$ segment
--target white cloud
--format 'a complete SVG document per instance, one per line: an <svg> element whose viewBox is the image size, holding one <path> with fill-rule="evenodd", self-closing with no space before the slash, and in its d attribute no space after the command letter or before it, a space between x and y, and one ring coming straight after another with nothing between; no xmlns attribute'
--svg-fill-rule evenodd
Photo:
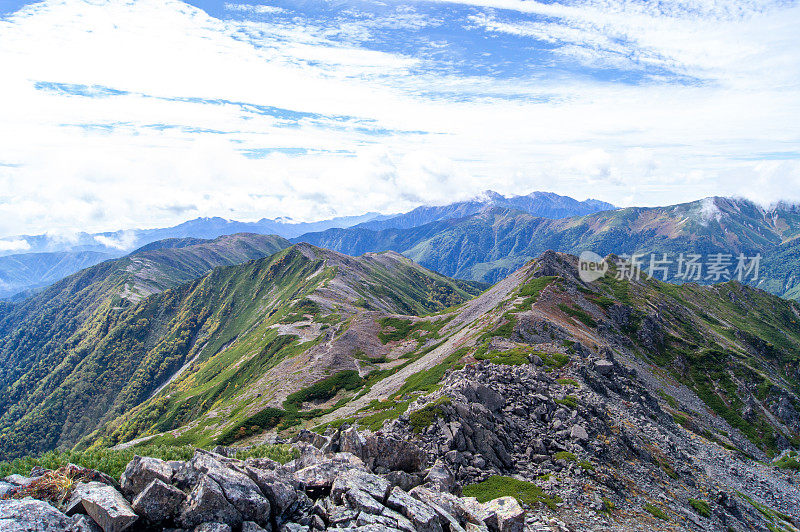
<svg viewBox="0 0 800 532"><path fill-rule="evenodd" d="M471 196L488 187L510 195L541 188L584 198L591 195L618 204L666 204L710 195L743 194L768 201L793 194L784 184L797 182L800 138L795 120L800 114L800 6L692 0L654 4L593 0L581 3L475 0L457 21L422 11L426 3L376 14L348 13L327 22L254 4L226 4L233 18L222 21L177 0L45 0L0 21L0 191L0 235L32 234L58 227L63 233L171 225L196 214L245 219L289 215L300 221L370 211L398 212L422 202L441 203ZM469 70L471 55L435 59L407 48L397 52L377 39L385 30L406 34L447 24L479 33L488 55L495 40L513 37L533 46L550 45L564 62L615 70L638 79L595 79L584 71L554 76L546 68L512 76ZM417 50L446 55L449 44L418 36Z"/></svg>
<svg viewBox="0 0 800 532"><path fill-rule="evenodd" d="M136 241L136 235L131 231L124 231L115 237L99 235L94 236L95 241L109 248L117 249L123 251L128 251L132 249Z"/></svg>
<svg viewBox="0 0 800 532"><path fill-rule="evenodd" d="M30 244L26 240L22 239L15 239L11 240L0 240L0 251L24 251L30 249Z"/></svg>
<svg viewBox="0 0 800 532"><path fill-rule="evenodd" d="M244 4L226 3L224 6L226 10L231 11L247 12L254 13L265 14L286 13L285 9L276 6L264 5Z"/></svg>

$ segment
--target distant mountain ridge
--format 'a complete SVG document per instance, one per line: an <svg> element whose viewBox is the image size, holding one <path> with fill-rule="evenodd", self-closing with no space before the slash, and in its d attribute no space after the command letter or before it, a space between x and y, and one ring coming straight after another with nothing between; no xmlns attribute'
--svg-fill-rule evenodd
<svg viewBox="0 0 800 532"><path fill-rule="evenodd" d="M19 236L0 240L23 240L30 248L25 252L0 251L0 299L19 298L80 270L108 259L119 257L136 250L143 251L152 243L162 246L180 247L225 235L241 233L272 234L287 238L297 237L306 233L356 226L371 229L416 227L430 222L473 215L494 207L516 208L537 216L552 218L581 215L613 208L610 204L596 200L579 201L552 193L536 192L523 196L506 197L492 191L487 191L473 199L442 206L423 206L401 215L386 215L373 212L358 216L340 217L314 222L294 222L286 218L262 219L256 222L241 222L217 217L194 219L172 227L153 229L134 229L92 234L80 233L68 239L47 235Z"/></svg>
<svg viewBox="0 0 800 532"><path fill-rule="evenodd" d="M420 206L407 213L380 220L374 220L354 225L355 228L377 230L393 228L404 229L416 227L437 221L462 218L480 213L493 208L506 208L520 210L537 217L555 219L586 215L601 211L617 209L612 204L592 199L580 201L553 193L536 191L526 195L507 196L488 190L472 199L440 206Z"/></svg>
<svg viewBox="0 0 800 532"><path fill-rule="evenodd" d="M50 253L32 253L4 256L0 258L0 299L9 298L23 291L29 291L44 287L82 269L89 267L114 257L115 255L93 251L68 252L63 251Z"/></svg>
<svg viewBox="0 0 800 532"><path fill-rule="evenodd" d="M376 230L358 226L309 234L293 239L354 255L377 250L396 251L427 267L453 277L493 283L504 277L524 263L549 249L575 254L590 250L600 254L666 253L675 255L682 253L748 255L762 254L766 267L759 272L767 278L773 275L769 265L780 265L770 257L792 243L800 234L800 215L796 206L783 204L768 210L744 199L714 197L687 203L662 207L632 207L555 220L537 217L518 209L493 207L463 218L437 221L407 229L391 228ZM761 284L777 295L783 295L796 284L797 276L787 275L785 282L761 280Z"/></svg>

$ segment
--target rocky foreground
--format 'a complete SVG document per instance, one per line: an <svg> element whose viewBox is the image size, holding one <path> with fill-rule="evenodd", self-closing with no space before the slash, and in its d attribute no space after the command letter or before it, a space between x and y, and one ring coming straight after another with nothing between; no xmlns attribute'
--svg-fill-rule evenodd
<svg viewBox="0 0 800 532"><path fill-rule="evenodd" d="M33 470L30 477L11 476L0 487L8 497L30 493L54 497L48 502L30 497L0 500L0 530L7 532L40 531L121 532L125 530L191 530L201 532L241 530L247 532L267 530L294 532L331 529L358 530L440 531L489 530L511 531L524 530L524 511L513 497L502 497L482 505L475 499L452 495L456 486L453 474L441 460L424 470L425 456L419 447L395 438L359 434L354 428L338 433L336 438L313 436L314 445L300 441L294 443L300 457L284 465L266 458L253 458L242 461L227 457L228 448L218 448L213 452L200 450L187 462L170 462L138 456L128 465L119 483L99 472L68 466L55 471ZM74 484L67 499L58 500L57 478L73 479Z"/></svg>
<svg viewBox="0 0 800 532"><path fill-rule="evenodd" d="M524 364L510 365L479 362L449 373L434 392L419 397L399 418L387 421L378 433L363 432L345 424L321 434L303 430L287 442L270 435L270 442L291 443L297 458L285 464L263 458L234 459L238 448L218 447L212 452L199 449L187 462L137 457L128 465L119 482L101 473L69 465L56 471L33 470L28 477L11 476L0 483L0 529L11 532L59 530L121 532L125 530L245 531L394 530L446 531L729 530L795 531L800 523L798 475L755 460L694 433L677 423L649 390L646 368L634 369L634 361L586 351L576 345L570 365L556 375L537 354ZM463 495L476 485L490 486L481 492L481 500Z"/></svg>

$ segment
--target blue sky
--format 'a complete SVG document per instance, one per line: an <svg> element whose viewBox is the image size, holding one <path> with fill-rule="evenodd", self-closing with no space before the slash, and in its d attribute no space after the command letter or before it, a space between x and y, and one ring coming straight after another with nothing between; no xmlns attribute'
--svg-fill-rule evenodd
<svg viewBox="0 0 800 532"><path fill-rule="evenodd" d="M285 0L255 3L160 0L50 0L34 3L0 1L0 236L162 226L198 216L216 215L244 220L282 216L308 220L373 211L398 212L423 203L446 203L492 189L508 194L548 190L581 198L594 197L622 205L665 205L711 195L743 195L764 203L779 199L800 200L800 4L796 2L697 0L646 2L627 0L550 1L516 0L357 1Z"/></svg>

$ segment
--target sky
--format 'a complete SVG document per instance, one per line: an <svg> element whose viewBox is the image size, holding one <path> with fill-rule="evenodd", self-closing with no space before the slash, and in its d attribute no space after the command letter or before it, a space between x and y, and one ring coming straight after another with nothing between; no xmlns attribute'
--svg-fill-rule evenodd
<svg viewBox="0 0 800 532"><path fill-rule="evenodd" d="M255 3L161 0L48 0L33 3L0 0L0 236L169 226L202 215L241 220L282 217L306 221L371 212L403 212L421 204L442 204L471 197L488 188L507 195L546 190L582 199L593 197L621 206L671 204L713 195L740 195L765 204L778 200L800 200L800 1L663 0L655 3L630 0L435 0L431 1L283 0Z"/></svg>

